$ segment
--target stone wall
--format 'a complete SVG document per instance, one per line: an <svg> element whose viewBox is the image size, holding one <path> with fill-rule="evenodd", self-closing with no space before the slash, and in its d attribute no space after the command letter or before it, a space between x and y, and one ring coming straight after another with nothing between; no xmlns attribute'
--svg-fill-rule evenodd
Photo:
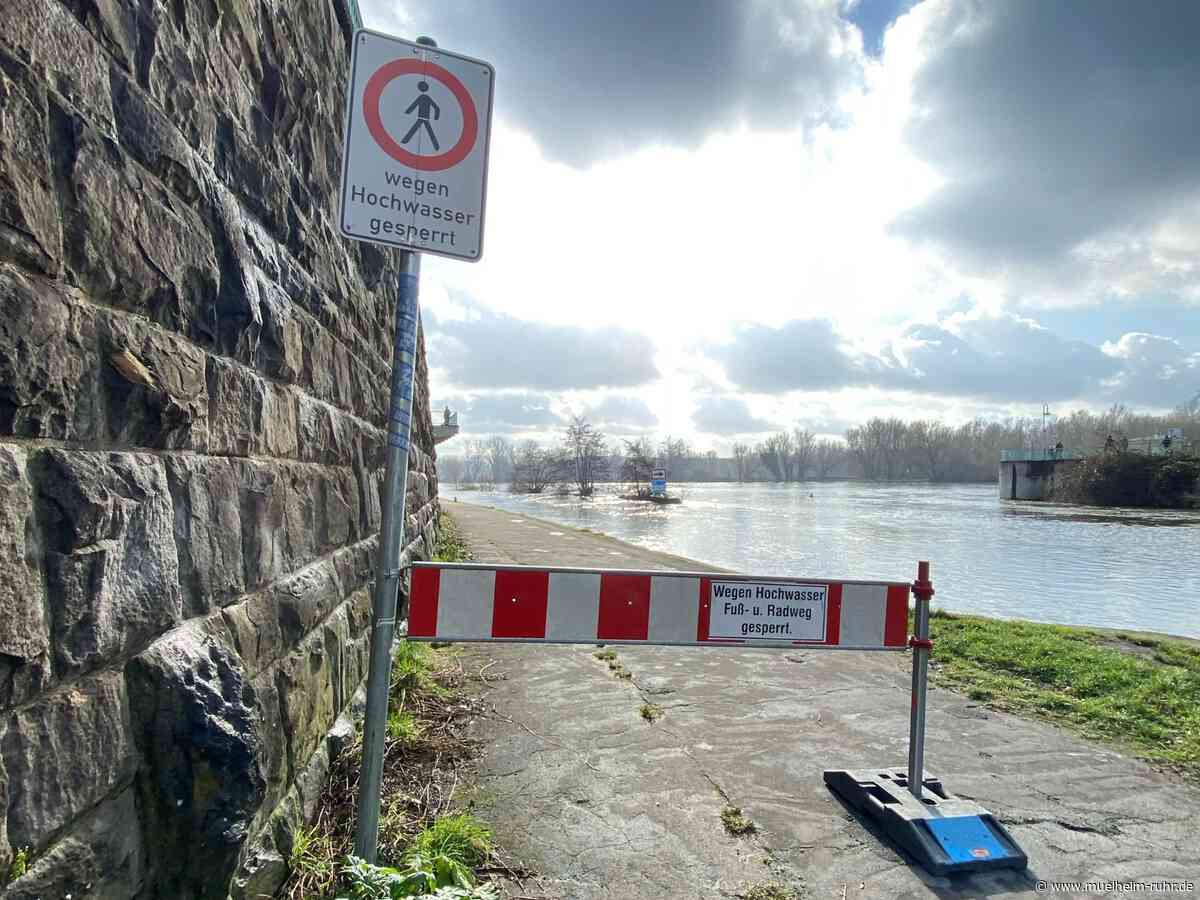
<svg viewBox="0 0 1200 900"><path fill-rule="evenodd" d="M0 5L0 885L17 851L26 847L29 872L0 891L7 898L258 897L278 886L293 829L311 811L331 756L350 733L347 717L365 675L397 266L397 256L340 239L334 223L350 20L342 0L5 0ZM427 555L436 538L437 490L422 344L409 478L407 555Z"/></svg>

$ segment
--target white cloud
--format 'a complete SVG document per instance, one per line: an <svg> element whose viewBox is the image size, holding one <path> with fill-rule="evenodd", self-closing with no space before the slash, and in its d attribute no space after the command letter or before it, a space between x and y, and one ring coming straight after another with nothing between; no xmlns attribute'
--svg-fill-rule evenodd
<svg viewBox="0 0 1200 900"><path fill-rule="evenodd" d="M523 84L538 58L520 62L528 73L498 71L485 259L476 265L426 258L422 286L436 387L520 385L552 391L554 410L605 409L604 379L572 373L577 359L619 360L649 377L627 381L611 396L642 405L655 420L608 418L613 428L652 427L705 441L692 417L707 395L738 401L752 419L781 424L809 421L833 433L874 413L963 418L1024 412L1044 398L1095 406L1115 401L1167 407L1195 393L1200 342L1200 211L1193 99L1195 58L1177 57L1190 7L1164 5L1159 26L1131 5L1092 16L1093 5L924 0L890 25L878 60L863 56L851 40L837 49L853 60L856 75L823 80L821 104L806 107L791 129L746 116L684 121L673 133L601 148L582 169L574 135L547 136L548 122L529 111L541 97ZM1112 297L1135 309L1138 302L1193 304L1196 326L1176 332L1133 321L1102 329L1044 328L1037 310L1072 304L1098 324ZM471 26L473 46L456 46L454 30L436 34L445 46L501 59L508 38ZM582 97L588 72L562 70L559 94ZM591 110L579 133L615 126L607 101ZM1089 57L1083 42L1094 37L1112 45L1108 70ZM1095 31L1112 16L1131 21L1131 40ZM787 41L844 33L827 22L815 30L796 24ZM540 350L567 333L582 341L555 359ZM1116 80L1107 93L1086 77L1103 71ZM502 341L474 340L490 321ZM498 21L512 10L498 5L479 21ZM669 95L645 83L651 108ZM1102 110L1106 96L1118 107L1111 125ZM1056 98L1069 98L1066 116L1056 121ZM1060 62L1072 76L1055 83ZM462 11L450 3L447 23Z"/></svg>

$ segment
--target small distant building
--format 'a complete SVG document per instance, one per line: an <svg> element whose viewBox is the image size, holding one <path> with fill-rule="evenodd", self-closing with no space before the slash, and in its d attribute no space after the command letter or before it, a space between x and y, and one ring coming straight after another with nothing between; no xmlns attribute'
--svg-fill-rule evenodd
<svg viewBox="0 0 1200 900"><path fill-rule="evenodd" d="M1088 455L1086 450L1057 448L1002 450L999 468L999 498L1006 500L1045 500L1051 495L1056 475L1075 466Z"/></svg>

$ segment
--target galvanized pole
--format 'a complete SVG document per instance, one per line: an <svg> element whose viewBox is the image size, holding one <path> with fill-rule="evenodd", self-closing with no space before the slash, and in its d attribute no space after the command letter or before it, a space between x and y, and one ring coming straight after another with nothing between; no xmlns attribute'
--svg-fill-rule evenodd
<svg viewBox="0 0 1200 900"><path fill-rule="evenodd" d="M406 481L416 353L420 255L414 251L401 251L399 287L395 318L394 352L389 415L388 444L380 534L373 597L373 614L355 845L355 854L371 863L376 862L382 779L385 727L388 711L392 646L396 620L401 554L404 535Z"/></svg>
<svg viewBox="0 0 1200 900"><path fill-rule="evenodd" d="M926 714L928 662L932 644L929 638L929 624L930 600L935 593L929 578L929 562L921 561L918 565L918 576L912 587L915 600L915 633L908 641L913 650L912 686L908 767L908 789L919 800L923 791L925 723Z"/></svg>

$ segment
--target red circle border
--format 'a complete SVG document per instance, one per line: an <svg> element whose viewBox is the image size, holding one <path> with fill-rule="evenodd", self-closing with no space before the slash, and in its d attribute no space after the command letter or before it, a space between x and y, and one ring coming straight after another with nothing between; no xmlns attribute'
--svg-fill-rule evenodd
<svg viewBox="0 0 1200 900"><path fill-rule="evenodd" d="M478 136L478 114L472 97L460 80L442 66L416 59L398 59L382 66L368 79L363 98L363 114L370 134L380 148L391 157L404 165L423 171L441 171L458 164L471 152ZM407 74L428 75L442 82L451 92L459 103L463 116L463 129L457 144L438 156L420 156L405 149L392 138L384 125L380 111L380 102L384 89L396 78Z"/></svg>

